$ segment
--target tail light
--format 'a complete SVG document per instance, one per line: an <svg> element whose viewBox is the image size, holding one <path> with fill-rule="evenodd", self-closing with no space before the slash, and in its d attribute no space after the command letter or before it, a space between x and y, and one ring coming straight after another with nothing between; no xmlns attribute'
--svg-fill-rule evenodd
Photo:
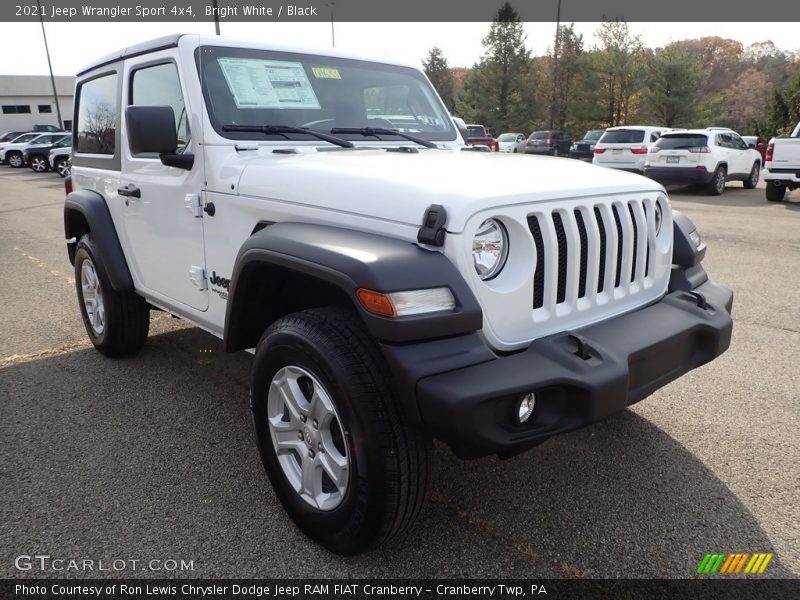
<svg viewBox="0 0 800 600"><path fill-rule="evenodd" d="M647 154L648 150L648 147L644 146L640 146L642 147L634 147L630 148L630 151L634 154L638 155Z"/></svg>
<svg viewBox="0 0 800 600"><path fill-rule="evenodd" d="M605 152L606 148L602 147L599 147L595 146L594 150L593 148L593 153L596 154L602 154Z"/></svg>
<svg viewBox="0 0 800 600"><path fill-rule="evenodd" d="M769 143L766 150L765 161L771 162L773 160L774 148L774 143Z"/></svg>
<svg viewBox="0 0 800 600"><path fill-rule="evenodd" d="M691 153L695 153L706 154L710 153L710 148L707 146L701 146L697 147L691 147L687 149Z"/></svg>
<svg viewBox="0 0 800 600"><path fill-rule="evenodd" d="M73 190L73 186L72 179L71 175L65 178L65 183L64 181L66 195L69 195Z"/></svg>

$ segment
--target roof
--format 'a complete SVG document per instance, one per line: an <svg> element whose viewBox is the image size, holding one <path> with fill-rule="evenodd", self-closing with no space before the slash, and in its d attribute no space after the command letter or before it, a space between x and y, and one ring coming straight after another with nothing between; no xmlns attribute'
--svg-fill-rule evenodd
<svg viewBox="0 0 800 600"><path fill-rule="evenodd" d="M228 46L279 51L364 60L395 65L419 68L415 64L385 57L372 56L339 51L334 49L284 46L224 36L203 36L195 34L173 34L137 44L106 55L86 65L76 74L80 76L105 65L111 64L120 60L178 46L181 39L185 37L192 37L198 45Z"/></svg>

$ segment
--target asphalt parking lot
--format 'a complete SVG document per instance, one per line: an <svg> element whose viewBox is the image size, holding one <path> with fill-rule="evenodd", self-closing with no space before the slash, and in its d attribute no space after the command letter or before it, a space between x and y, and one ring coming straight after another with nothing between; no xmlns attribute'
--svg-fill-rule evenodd
<svg viewBox="0 0 800 600"><path fill-rule="evenodd" d="M709 247L705 265L713 278L735 290L733 347L718 360L686 376L623 413L594 426L554 439L512 460L459 461L438 445L432 500L413 532L400 543L361 557L345 559L330 554L309 542L284 514L263 473L250 427L247 384L250 355L223 355L218 339L161 313L154 313L149 341L140 356L123 360L106 359L90 347L77 310L72 270L63 244L63 182L58 176L2 167L0 171L0 474L0 577L59 576L59 572L21 571L13 566L18 555L46 554L54 558L128 561L121 572L70 572L68 576L317 577L691 577L706 551L775 552L775 557L763 577L800 577L800 242L800 190L778 205L765 202L763 186L749 192L735 181L719 199L676 190L671 202L695 221ZM132 570L130 560L193 561L190 572Z"/></svg>

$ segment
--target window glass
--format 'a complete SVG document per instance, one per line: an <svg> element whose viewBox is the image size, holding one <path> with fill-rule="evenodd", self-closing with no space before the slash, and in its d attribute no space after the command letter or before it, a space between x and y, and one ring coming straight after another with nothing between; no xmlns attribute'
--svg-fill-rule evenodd
<svg viewBox="0 0 800 600"><path fill-rule="evenodd" d="M77 128L77 152L82 153L111 155L115 154L115 146L116 128L118 120L117 99L117 74L113 73L86 82L81 85L79 91L79 107Z"/></svg>
<svg viewBox="0 0 800 600"><path fill-rule="evenodd" d="M719 140L719 146L727 148L732 148L734 147L732 139L730 134L725 133L723 134L719 134L718 138Z"/></svg>
<svg viewBox="0 0 800 600"><path fill-rule="evenodd" d="M31 113L31 107L28 105L3 105L2 110L3 114L27 114Z"/></svg>
<svg viewBox="0 0 800 600"><path fill-rule="evenodd" d="M685 133L687 134L669 134L662 137L656 141L655 146L661 149L687 149L695 147L702 147L707 145L707 136L700 134Z"/></svg>
<svg viewBox="0 0 800 600"><path fill-rule="evenodd" d="M132 75L130 104L138 106L171 106L174 113L176 130L178 141L178 153L183 152L188 144L190 138L187 112L176 65L171 62L134 70Z"/></svg>
<svg viewBox="0 0 800 600"><path fill-rule="evenodd" d="M747 144L741 138L741 137L735 134L731 134L732 144L733 142L733 147L737 149L744 150L748 148Z"/></svg>
<svg viewBox="0 0 800 600"><path fill-rule="evenodd" d="M42 104L38 105L38 112L41 113L52 113L52 109L51 105L47 104Z"/></svg>
<svg viewBox="0 0 800 600"><path fill-rule="evenodd" d="M204 96L212 124L218 133L231 139L269 139L314 140L305 133L265 133L257 131L232 131L229 126L258 127L266 125L302 127L330 134L332 129L392 128L429 140L452 140L457 137L452 121L425 76L414 68L326 56L242 48L203 46L197 54ZM363 136L361 132L337 132L332 135L355 141L397 140L401 138L387 134Z"/></svg>
<svg viewBox="0 0 800 600"><path fill-rule="evenodd" d="M644 141L645 137L645 131L641 129L620 129L616 130L607 130L602 136L599 141L601 143L640 143Z"/></svg>
<svg viewBox="0 0 800 600"><path fill-rule="evenodd" d="M477 126L473 125L467 127L469 137L475 138L478 137L487 137L487 134L482 126Z"/></svg>

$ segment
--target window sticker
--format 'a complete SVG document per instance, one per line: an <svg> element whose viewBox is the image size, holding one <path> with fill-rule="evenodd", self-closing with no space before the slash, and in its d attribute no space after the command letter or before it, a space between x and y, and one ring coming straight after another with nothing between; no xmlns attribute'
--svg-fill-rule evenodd
<svg viewBox="0 0 800 600"><path fill-rule="evenodd" d="M220 67L235 101L237 108L243 109L252 108L263 109L288 108L321 109L320 105L301 62L293 62L253 59L223 57L218 59Z"/></svg>
<svg viewBox="0 0 800 600"><path fill-rule="evenodd" d="M342 79L338 69L334 68L324 67L312 67L312 71L315 77L319 79Z"/></svg>

